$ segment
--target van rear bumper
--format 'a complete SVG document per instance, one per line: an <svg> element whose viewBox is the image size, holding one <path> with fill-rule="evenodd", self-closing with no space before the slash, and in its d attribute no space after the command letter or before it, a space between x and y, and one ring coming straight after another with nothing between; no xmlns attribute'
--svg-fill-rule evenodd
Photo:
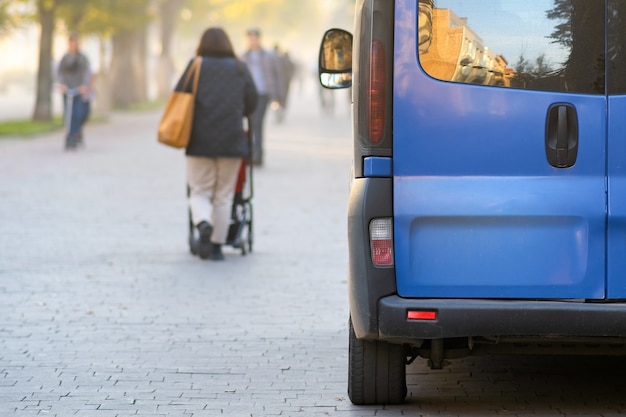
<svg viewBox="0 0 626 417"><path fill-rule="evenodd" d="M379 339L399 343L410 343L418 340L478 336L535 336L566 337L577 336L626 337L626 301L611 303L563 301L490 300L472 299L407 299L394 295L382 298L379 302L378 316L379 332ZM407 320L408 311L423 311L436 312L436 320Z"/></svg>

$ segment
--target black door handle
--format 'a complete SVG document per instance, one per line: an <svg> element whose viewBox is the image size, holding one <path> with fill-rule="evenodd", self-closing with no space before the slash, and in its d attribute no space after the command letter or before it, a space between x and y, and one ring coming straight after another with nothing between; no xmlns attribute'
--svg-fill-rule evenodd
<svg viewBox="0 0 626 417"><path fill-rule="evenodd" d="M559 168L565 168L573 166L577 160L578 142L578 121L576 108L572 104L566 103L557 103L550 106L547 112L545 146L546 154L548 162L553 166Z"/></svg>

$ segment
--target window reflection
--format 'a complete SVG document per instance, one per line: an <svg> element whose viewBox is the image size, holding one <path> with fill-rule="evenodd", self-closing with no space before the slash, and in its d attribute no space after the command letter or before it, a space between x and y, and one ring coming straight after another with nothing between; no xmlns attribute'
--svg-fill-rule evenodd
<svg viewBox="0 0 626 417"><path fill-rule="evenodd" d="M322 62L320 62L322 68L326 68L335 71L350 71L352 68L352 38L350 34L346 32L338 30L334 30L327 33L323 41L323 53L321 57Z"/></svg>
<svg viewBox="0 0 626 417"><path fill-rule="evenodd" d="M609 0L608 19L608 60L609 64L608 73L608 88L609 94L626 94L626 78L625 74L626 62L626 4L623 0Z"/></svg>
<svg viewBox="0 0 626 417"><path fill-rule="evenodd" d="M537 90L603 94L605 81L604 72L604 36L605 6L602 0L486 0L419 0L419 47L420 62L424 70L434 78L455 82ZM624 1L612 0L616 8L624 8Z"/></svg>
<svg viewBox="0 0 626 417"><path fill-rule="evenodd" d="M334 89L349 87L352 85L352 73L321 73L320 78L321 84L327 88Z"/></svg>
<svg viewBox="0 0 626 417"><path fill-rule="evenodd" d="M421 65L427 73L436 78L448 81L476 84L510 86L513 73L507 68L508 62L502 55L496 54L486 45L481 37L469 27L467 19L458 17L451 9L434 8L432 12L432 39L429 46L420 55Z"/></svg>

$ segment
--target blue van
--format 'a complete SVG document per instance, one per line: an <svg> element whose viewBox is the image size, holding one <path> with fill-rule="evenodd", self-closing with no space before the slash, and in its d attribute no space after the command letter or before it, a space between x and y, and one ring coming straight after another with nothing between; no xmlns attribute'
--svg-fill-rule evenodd
<svg viewBox="0 0 626 417"><path fill-rule="evenodd" d="M626 40L626 0L357 0L354 35L336 28L325 33L320 50L320 80L326 88L353 88L354 162L349 204L349 396L354 404L400 404L406 397L406 365L422 356L434 370L442 368L448 360L469 355L507 353L626 354Z"/></svg>

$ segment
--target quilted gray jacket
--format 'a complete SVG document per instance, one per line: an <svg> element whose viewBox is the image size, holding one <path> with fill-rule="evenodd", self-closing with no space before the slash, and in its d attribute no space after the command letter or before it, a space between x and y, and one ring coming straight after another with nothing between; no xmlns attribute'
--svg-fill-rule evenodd
<svg viewBox="0 0 626 417"><path fill-rule="evenodd" d="M255 108L257 99L257 92L247 66L242 62L234 58L224 57L203 57L195 103L193 125L190 140L186 150L186 155L192 156L215 157L247 157L249 153L247 137L243 128L243 118L249 116ZM176 87L177 92L182 90L185 76L193 60L191 60ZM185 89L190 92L190 87Z"/></svg>
<svg viewBox="0 0 626 417"><path fill-rule="evenodd" d="M66 86L71 89L89 85L91 80L91 71L88 59L84 54L79 52L75 54L67 53L61 59L58 68L57 77L59 83Z"/></svg>

